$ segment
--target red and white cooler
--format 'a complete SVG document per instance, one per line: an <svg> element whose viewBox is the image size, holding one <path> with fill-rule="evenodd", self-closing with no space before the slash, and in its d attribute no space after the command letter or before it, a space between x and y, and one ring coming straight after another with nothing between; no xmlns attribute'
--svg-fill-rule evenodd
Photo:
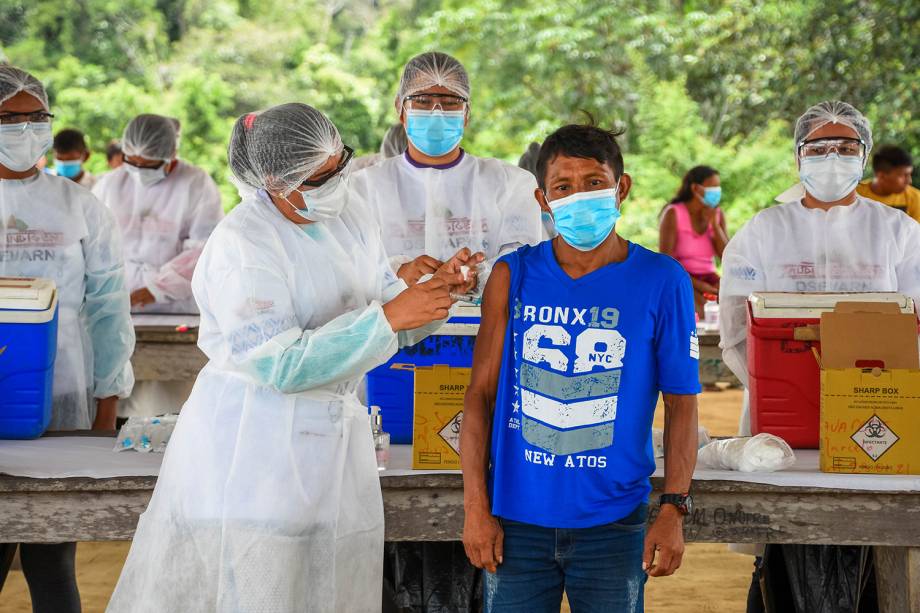
<svg viewBox="0 0 920 613"><path fill-rule="evenodd" d="M751 295L748 302L747 362L748 366L751 426L752 434L768 433L781 437L793 448L815 449L819 447L820 395L820 369L813 350L820 352L820 342L808 338L817 338L816 330L822 313L833 311L838 302L894 302L903 313L916 313L912 298L896 293L779 293L759 292Z"/></svg>

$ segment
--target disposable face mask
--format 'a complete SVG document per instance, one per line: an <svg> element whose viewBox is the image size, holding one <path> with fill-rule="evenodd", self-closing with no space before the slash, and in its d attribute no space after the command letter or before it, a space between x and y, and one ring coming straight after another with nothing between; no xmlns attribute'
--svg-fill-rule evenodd
<svg viewBox="0 0 920 613"><path fill-rule="evenodd" d="M439 157L451 152L459 145L464 133L465 111L430 111L408 110L407 115L407 136L411 143L424 154L433 157Z"/></svg>
<svg viewBox="0 0 920 613"><path fill-rule="evenodd" d="M144 187L149 187L165 179L167 175L166 170L166 162L157 168L139 168L127 163L124 165L128 173Z"/></svg>
<svg viewBox="0 0 920 613"><path fill-rule="evenodd" d="M301 195L307 208L303 209L298 208L285 197L286 200L296 214L306 220L316 222L338 218L347 203L347 195L348 185L346 177L346 170L331 179L325 184L318 188L302 192Z"/></svg>
<svg viewBox="0 0 920 613"><path fill-rule="evenodd" d="M704 193L703 202L707 207L716 208L719 204L721 200L721 187L706 187Z"/></svg>
<svg viewBox="0 0 920 613"><path fill-rule="evenodd" d="M607 239L621 215L618 207L617 196L618 183L616 188L595 191L581 192L549 203L553 214L556 229L565 242L578 250L587 252L593 250Z"/></svg>
<svg viewBox="0 0 920 613"><path fill-rule="evenodd" d="M82 172L82 161L78 160L74 160L66 161L55 158L54 167L57 175L62 177L71 179L76 177Z"/></svg>
<svg viewBox="0 0 920 613"><path fill-rule="evenodd" d="M855 156L848 156L842 157L834 153L824 158L801 158L799 172L800 179L807 192L817 199L822 202L835 202L844 198L853 191L861 178L863 173L863 161L861 157Z"/></svg>
<svg viewBox="0 0 920 613"><path fill-rule="evenodd" d="M0 125L0 164L13 172L24 172L32 169L51 147L53 140L50 121L47 123L31 123Z"/></svg>

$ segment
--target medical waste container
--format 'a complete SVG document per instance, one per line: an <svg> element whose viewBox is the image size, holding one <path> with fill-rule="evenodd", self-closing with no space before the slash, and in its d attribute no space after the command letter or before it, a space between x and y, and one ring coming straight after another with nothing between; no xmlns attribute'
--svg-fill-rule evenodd
<svg viewBox="0 0 920 613"><path fill-rule="evenodd" d="M393 444L411 444L413 436L414 396L414 371L394 369L393 366L402 364L420 366L444 365L468 368L472 366L473 348L480 321L480 307L457 306L452 309L450 320L434 334L414 346L403 348L387 363L369 372L367 376L367 402L369 406L379 406L381 410L383 429L389 433Z"/></svg>
<svg viewBox="0 0 920 613"><path fill-rule="evenodd" d="M747 362L748 366L751 427L753 434L768 433L781 437L793 448L815 449L819 447L820 399L820 371L816 353L820 354L818 335L821 313L833 311L838 302L895 302L904 313L915 313L915 305L909 297L894 293L762 293L753 293L748 302Z"/></svg>

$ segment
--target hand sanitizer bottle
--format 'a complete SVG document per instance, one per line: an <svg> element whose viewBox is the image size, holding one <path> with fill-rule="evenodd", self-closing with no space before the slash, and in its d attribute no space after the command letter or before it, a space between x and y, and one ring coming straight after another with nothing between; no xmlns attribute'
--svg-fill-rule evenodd
<svg viewBox="0 0 920 613"><path fill-rule="evenodd" d="M376 406L371 406L370 411L371 428L374 442L378 470L382 471L386 469L390 453L390 434L383 431L382 422L382 417L380 413L380 407Z"/></svg>

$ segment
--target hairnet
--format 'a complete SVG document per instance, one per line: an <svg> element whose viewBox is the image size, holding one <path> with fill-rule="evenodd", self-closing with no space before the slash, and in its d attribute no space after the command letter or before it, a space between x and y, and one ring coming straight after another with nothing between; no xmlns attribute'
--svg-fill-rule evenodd
<svg viewBox="0 0 920 613"><path fill-rule="evenodd" d="M29 73L20 69L7 64L0 64L0 105L17 94L23 91L31 95L39 101L43 106L46 112L49 110L49 106L47 94L43 85L39 80Z"/></svg>
<svg viewBox="0 0 920 613"><path fill-rule="evenodd" d="M152 160L170 161L176 156L177 144L177 120L166 116L151 114L141 114L134 118L125 129L122 140L123 152L125 156L137 156Z"/></svg>
<svg viewBox="0 0 920 613"><path fill-rule="evenodd" d="M253 188L264 188L269 192L287 195L324 165L328 159L343 150L343 144L337 129L325 115L313 107L300 103L289 103L241 116L234 125L228 151L229 165L237 181Z"/></svg>
<svg viewBox="0 0 920 613"><path fill-rule="evenodd" d="M794 145L797 149L800 143L815 131L830 123L837 123L852 128L865 143L866 149L866 159L873 146L871 127L869 120L859 111L851 105L845 102L832 100L818 103L807 110L796 122L794 137Z"/></svg>
<svg viewBox="0 0 920 613"><path fill-rule="evenodd" d="M400 109L407 96L438 86L444 87L453 93L466 99L470 99L470 84L468 75L465 69L459 61L450 55L439 52L427 52L412 59L405 67L400 81L397 102Z"/></svg>
<svg viewBox="0 0 920 613"><path fill-rule="evenodd" d="M390 158L398 156L404 153L408 147L408 141L404 126L400 122L391 126L386 133L380 147L380 154L385 158Z"/></svg>
<svg viewBox="0 0 920 613"><path fill-rule="evenodd" d="M526 151L523 153L518 162L518 167L519 167L528 171L536 177L537 172L537 160L538 160L541 147L540 143L535 142L531 142Z"/></svg>

